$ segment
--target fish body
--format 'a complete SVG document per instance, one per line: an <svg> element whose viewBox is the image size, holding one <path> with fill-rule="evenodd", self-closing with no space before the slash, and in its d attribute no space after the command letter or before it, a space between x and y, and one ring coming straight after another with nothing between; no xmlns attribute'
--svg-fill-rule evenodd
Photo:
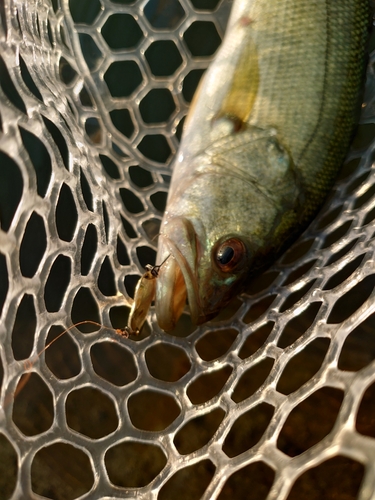
<svg viewBox="0 0 375 500"><path fill-rule="evenodd" d="M345 157L357 121L366 64L366 52L372 9L368 0L235 0L225 37L215 59L203 78L187 119L179 151L173 166L173 175L159 240L158 257L160 261L171 255L161 271L156 284L156 312L159 325L167 331L173 328L184 307L187 297L193 321L203 323L217 314L233 296L243 290L250 278L271 263L280 253L308 224L321 206Z"/></svg>

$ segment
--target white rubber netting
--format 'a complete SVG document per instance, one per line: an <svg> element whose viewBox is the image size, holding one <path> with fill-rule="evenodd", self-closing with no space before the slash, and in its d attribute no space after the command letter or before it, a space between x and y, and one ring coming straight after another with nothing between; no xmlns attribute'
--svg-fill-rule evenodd
<svg viewBox="0 0 375 500"><path fill-rule="evenodd" d="M374 171L375 107L374 54L370 62L360 130L331 197L313 224L283 257L213 321L194 329L187 312L170 335L157 328L152 311L140 337L124 339L112 329L125 326L134 287L146 264L155 262L156 241L171 174L170 164L177 149L185 115L200 77L221 42L230 8L228 0L69 0L6 0L0 3L0 351L1 362L0 451L0 498L25 499L200 499L375 499L375 265L374 260L375 178ZM104 325L79 324L38 355L64 329L87 319Z"/></svg>

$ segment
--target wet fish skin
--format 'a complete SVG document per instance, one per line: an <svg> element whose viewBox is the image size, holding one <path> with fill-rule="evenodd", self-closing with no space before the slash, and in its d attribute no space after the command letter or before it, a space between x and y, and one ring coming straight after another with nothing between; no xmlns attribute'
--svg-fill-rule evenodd
<svg viewBox="0 0 375 500"><path fill-rule="evenodd" d="M169 253L174 257L166 263L157 283L156 310L159 325L166 330L172 329L183 309L185 292L194 322L201 323L216 315L232 296L242 290L251 277L269 264L306 227L322 204L344 159L357 120L366 64L366 49L373 5L366 0L237 0L234 4L226 35L214 61L206 73L187 120L179 152L173 167L173 176L159 240L158 260L162 261ZM243 252L233 269L223 268L218 259L221 243L233 238L243 244Z"/></svg>

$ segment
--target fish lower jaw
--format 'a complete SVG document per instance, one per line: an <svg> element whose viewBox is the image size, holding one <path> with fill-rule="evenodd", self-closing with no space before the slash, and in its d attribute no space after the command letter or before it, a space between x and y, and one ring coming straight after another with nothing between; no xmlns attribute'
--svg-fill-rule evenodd
<svg viewBox="0 0 375 500"><path fill-rule="evenodd" d="M158 279L155 306L158 325L164 331L169 332L175 328L178 321L185 308L186 304L190 312L191 320L194 325L200 325L216 317L220 309L204 313L196 302L194 292L190 283L186 284L183 271L173 258L172 264L162 271Z"/></svg>
<svg viewBox="0 0 375 500"><path fill-rule="evenodd" d="M185 307L187 294L186 286L184 278L180 268L173 258L170 258L163 267L160 272L157 283L155 306L158 325L166 332L173 330Z"/></svg>
<svg viewBox="0 0 375 500"><path fill-rule="evenodd" d="M199 316L194 323L195 324L198 326L207 322L211 320L216 317L219 313L221 311L216 311L214 312Z"/></svg>

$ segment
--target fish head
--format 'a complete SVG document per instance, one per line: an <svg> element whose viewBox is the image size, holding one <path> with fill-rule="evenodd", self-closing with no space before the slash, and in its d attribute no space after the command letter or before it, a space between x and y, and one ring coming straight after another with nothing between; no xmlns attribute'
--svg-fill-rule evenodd
<svg viewBox="0 0 375 500"><path fill-rule="evenodd" d="M234 148L233 141L222 141L208 152L194 158L187 169L175 172L159 237L158 262L170 256L161 268L156 287L156 313L159 326L166 331L173 329L187 302L189 306L193 323L201 324L216 316L229 301L242 290L249 279L274 258L280 245L288 236L289 229L297 225L299 188L288 153L278 142L274 131L255 131L240 134ZM242 167L250 163L251 170Z"/></svg>
<svg viewBox="0 0 375 500"><path fill-rule="evenodd" d="M193 323L200 324L214 318L240 288L250 265L250 256L249 247L240 235L234 234L229 234L218 239L212 243L200 221L193 220L183 217L174 217L167 222L159 241L159 254L161 258L170 256L161 268L157 282L156 303L156 312L159 326L166 331L173 329L184 308L187 299Z"/></svg>

